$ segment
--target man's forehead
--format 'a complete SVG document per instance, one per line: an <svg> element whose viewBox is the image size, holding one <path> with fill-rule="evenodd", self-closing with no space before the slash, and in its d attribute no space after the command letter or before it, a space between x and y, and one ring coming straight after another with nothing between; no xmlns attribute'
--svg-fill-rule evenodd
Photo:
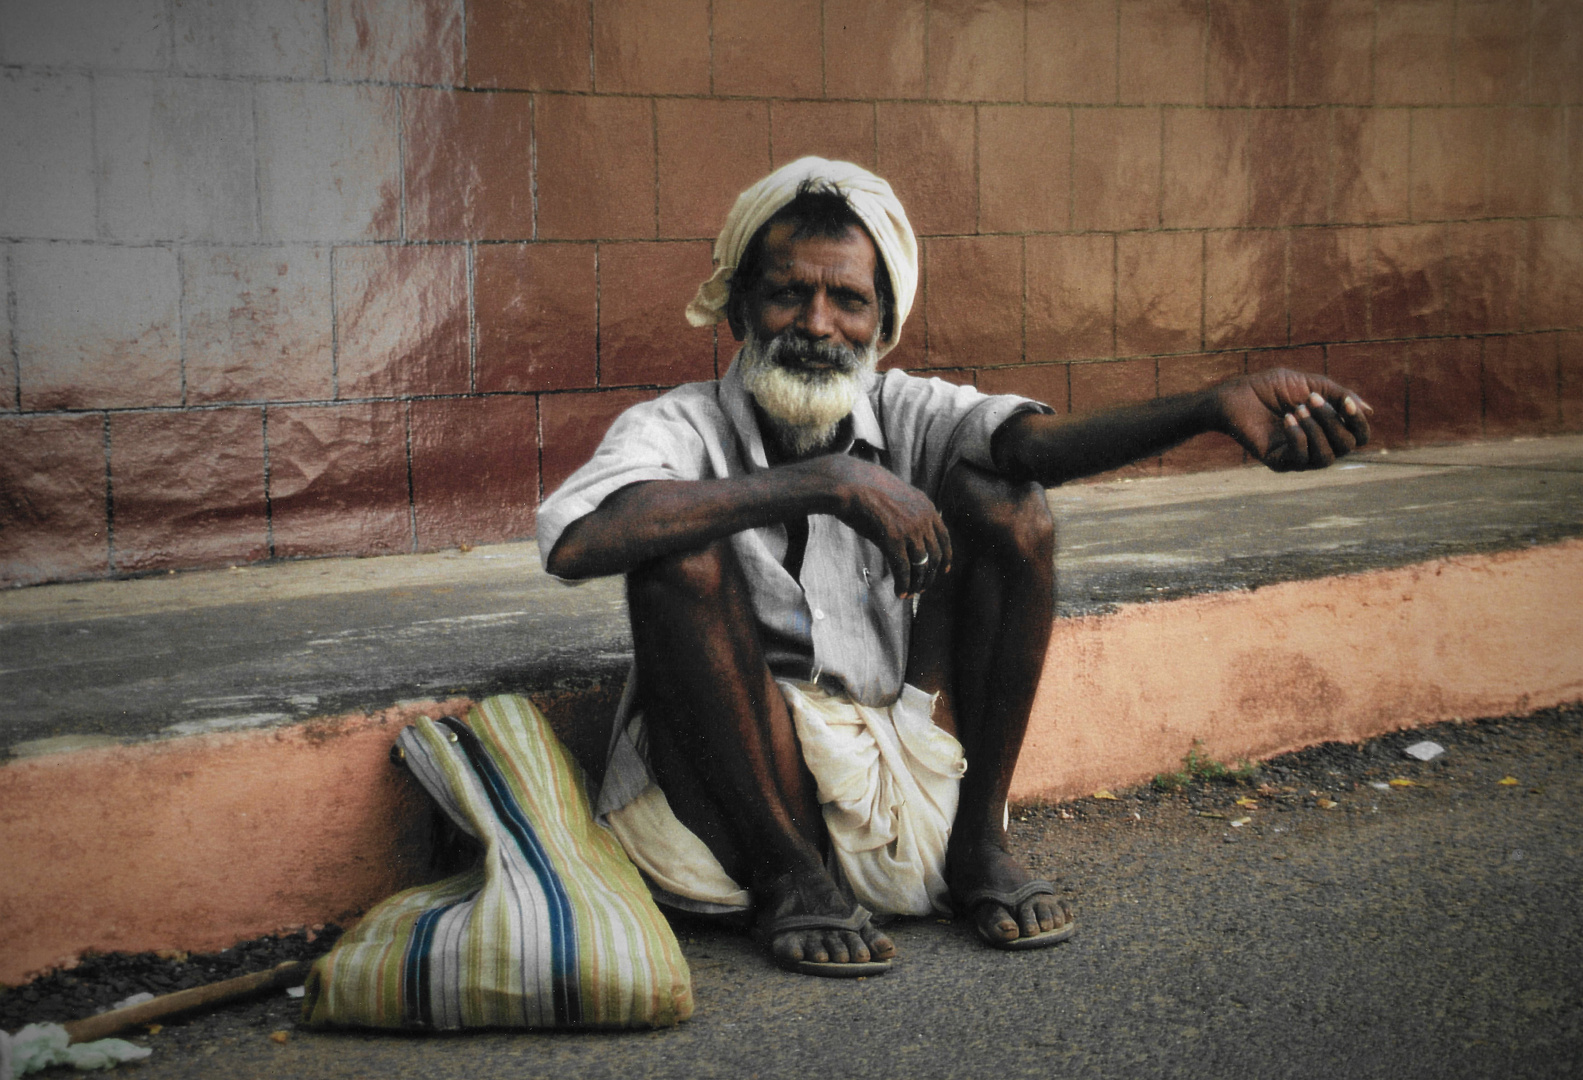
<svg viewBox="0 0 1583 1080"><path fill-rule="evenodd" d="M795 236L796 222L777 222L766 232L764 240L764 263L766 271L788 273L798 266L845 270L872 278L878 259L872 241L862 228L852 224L840 237L817 235Z"/></svg>

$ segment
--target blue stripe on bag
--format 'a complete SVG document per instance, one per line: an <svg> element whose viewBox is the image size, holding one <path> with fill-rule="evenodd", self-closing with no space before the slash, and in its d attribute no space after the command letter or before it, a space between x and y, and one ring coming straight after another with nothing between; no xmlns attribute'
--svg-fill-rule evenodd
<svg viewBox="0 0 1583 1080"><path fill-rule="evenodd" d="M575 933L574 912L570 899L531 823L513 796L504 777L473 731L459 721L446 717L439 721L455 733L476 773L481 780L499 819L515 840L525 860L536 876L548 900L551 946L551 962L556 1025L573 1026L581 1023L582 1013L579 986L579 963Z"/></svg>
<svg viewBox="0 0 1583 1080"><path fill-rule="evenodd" d="M436 925L441 917L455 905L445 905L424 911L415 922L412 936L405 956L402 982L405 1017L408 1023L431 1027L433 1023L431 992L431 970L430 953Z"/></svg>

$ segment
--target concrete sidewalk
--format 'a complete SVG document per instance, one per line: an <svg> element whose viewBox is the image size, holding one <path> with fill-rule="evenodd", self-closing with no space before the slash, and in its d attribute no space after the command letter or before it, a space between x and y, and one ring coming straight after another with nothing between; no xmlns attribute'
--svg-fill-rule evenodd
<svg viewBox="0 0 1583 1080"><path fill-rule="evenodd" d="M0 753L23 755L126 740L239 730L420 700L512 690L553 696L621 680L631 655L620 579L601 579L568 589L542 572L533 543L422 555L309 561L130 580L47 586L0 593L0 696L12 706L0 718ZM1057 588L1061 616L1102 614L1122 605L1407 565L1438 557L1519 549L1583 535L1583 436L1361 455L1323 473L1277 475L1256 467L1214 473L1069 486L1048 493L1058 527Z"/></svg>

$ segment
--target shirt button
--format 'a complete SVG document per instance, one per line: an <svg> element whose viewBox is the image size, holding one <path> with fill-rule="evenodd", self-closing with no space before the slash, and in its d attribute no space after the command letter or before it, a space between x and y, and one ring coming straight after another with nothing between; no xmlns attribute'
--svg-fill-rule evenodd
<svg viewBox="0 0 1583 1080"><path fill-rule="evenodd" d="M813 613L815 620L823 620L825 617L825 613L820 609L815 609Z"/></svg>

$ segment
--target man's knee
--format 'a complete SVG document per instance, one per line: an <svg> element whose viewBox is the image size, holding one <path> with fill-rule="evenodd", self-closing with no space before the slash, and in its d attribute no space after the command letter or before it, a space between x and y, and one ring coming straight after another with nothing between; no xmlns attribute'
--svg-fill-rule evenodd
<svg viewBox="0 0 1583 1080"><path fill-rule="evenodd" d="M721 540L693 550L679 552L648 560L628 573L628 596L639 602L648 598L661 599L668 603L685 602L713 602L724 596L733 577L734 558L727 541Z"/></svg>
<svg viewBox="0 0 1583 1080"><path fill-rule="evenodd" d="M1038 568L1053 567L1055 529L1042 486L1034 482L1019 482L960 461L948 474L941 494L941 513L954 534L965 539L973 550L1000 558L1013 558Z"/></svg>

